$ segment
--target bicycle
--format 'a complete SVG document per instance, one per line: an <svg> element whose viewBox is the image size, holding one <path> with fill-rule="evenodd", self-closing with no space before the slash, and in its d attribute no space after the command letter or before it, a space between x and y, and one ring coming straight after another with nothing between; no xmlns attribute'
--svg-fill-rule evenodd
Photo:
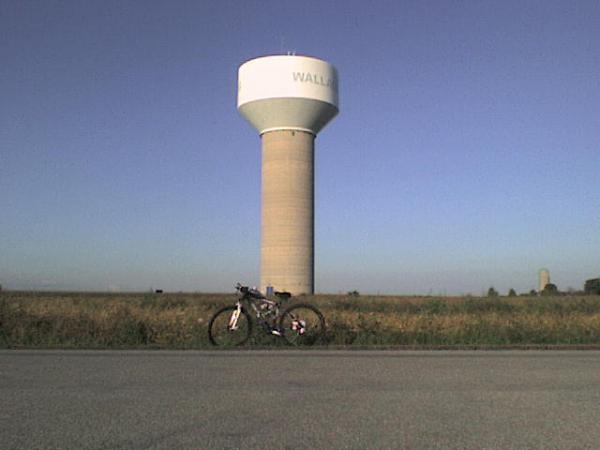
<svg viewBox="0 0 600 450"><path fill-rule="evenodd" d="M208 333L210 342L216 346L239 346L245 343L252 334L253 326L253 319L268 334L285 339L289 344L297 346L315 344L324 340L325 332L325 321L321 312L314 305L303 303L293 304L283 309L283 305L292 298L289 292L274 292L274 297L267 298L260 291L237 283L236 288L240 295L236 303L222 308L215 313L209 322Z"/></svg>

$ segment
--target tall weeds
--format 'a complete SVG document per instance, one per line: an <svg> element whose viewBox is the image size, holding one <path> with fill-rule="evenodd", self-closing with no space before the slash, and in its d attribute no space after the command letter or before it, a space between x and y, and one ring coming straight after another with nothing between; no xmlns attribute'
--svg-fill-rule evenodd
<svg viewBox="0 0 600 450"><path fill-rule="evenodd" d="M325 315L328 327L327 340L330 345L357 346L466 346L543 345L578 344L583 345L600 345L600 296L540 298L443 298L344 296L321 295L302 299L317 305ZM136 294L68 293L20 292L1 291L0 296L0 348L208 348L207 326L213 312L221 306L235 302L235 295L212 294ZM252 342L262 345L281 345L275 337L256 335Z"/></svg>

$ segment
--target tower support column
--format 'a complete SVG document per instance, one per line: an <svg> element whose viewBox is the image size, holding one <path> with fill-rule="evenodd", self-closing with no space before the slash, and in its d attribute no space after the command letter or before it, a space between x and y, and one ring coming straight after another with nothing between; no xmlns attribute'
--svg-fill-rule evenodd
<svg viewBox="0 0 600 450"><path fill-rule="evenodd" d="M314 135L305 131L287 130L268 131L262 135L262 200L261 223L261 289L264 293L268 285L280 291L290 291L293 295L314 294Z"/></svg>

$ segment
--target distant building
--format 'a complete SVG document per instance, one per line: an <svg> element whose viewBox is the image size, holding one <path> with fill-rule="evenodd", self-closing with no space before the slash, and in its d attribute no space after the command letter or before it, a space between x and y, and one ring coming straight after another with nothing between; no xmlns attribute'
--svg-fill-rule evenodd
<svg viewBox="0 0 600 450"><path fill-rule="evenodd" d="M539 281L538 292L541 293L544 289L550 282L550 277L548 269L542 268L539 272Z"/></svg>
<svg viewBox="0 0 600 450"><path fill-rule="evenodd" d="M584 291L587 294L591 294L600 295L600 278L596 278L592 279L585 280Z"/></svg>

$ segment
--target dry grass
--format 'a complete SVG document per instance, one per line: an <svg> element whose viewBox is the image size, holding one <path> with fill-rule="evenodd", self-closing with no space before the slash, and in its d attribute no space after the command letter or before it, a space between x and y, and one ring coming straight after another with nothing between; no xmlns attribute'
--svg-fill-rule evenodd
<svg viewBox="0 0 600 450"><path fill-rule="evenodd" d="M328 325L328 341L329 345L362 346L378 345L387 346L466 346L543 345L600 345L600 296L540 298L527 297L491 299L484 298L356 297L321 295L302 299L316 304L325 315ZM86 293L13 292L0 292L0 348L202 348L208 346L207 325L214 311L221 306L235 302L235 295L215 294L126 294ZM275 338L257 341L262 344L279 343Z"/></svg>

